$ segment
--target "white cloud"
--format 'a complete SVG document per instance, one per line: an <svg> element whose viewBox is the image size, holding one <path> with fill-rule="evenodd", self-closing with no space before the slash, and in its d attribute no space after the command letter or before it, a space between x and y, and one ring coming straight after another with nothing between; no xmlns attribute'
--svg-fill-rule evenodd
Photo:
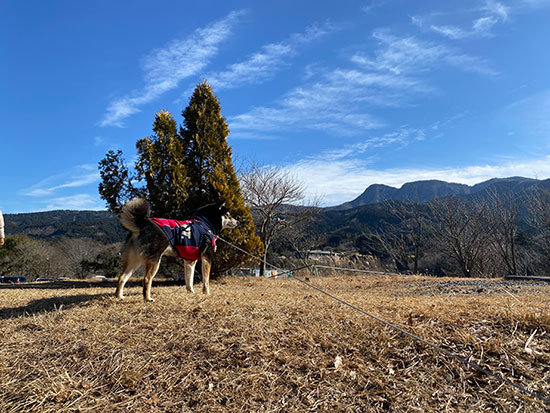
<svg viewBox="0 0 550 413"><path fill-rule="evenodd" d="M48 196L57 191L69 188L76 188L92 184L99 182L100 177L96 167L93 165L81 165L69 171L47 178L36 184L28 188L21 191L23 195L34 197L41 197Z"/></svg>
<svg viewBox="0 0 550 413"><path fill-rule="evenodd" d="M427 17L415 16L411 17L411 22L420 28L424 28L428 27L426 21L436 21L439 23L433 23L429 25L429 29L448 38L455 40L478 37L494 37L493 29L497 24L501 24L509 22L510 8L499 2L491 0L487 0L482 6L474 10L475 16L472 16L472 9L457 10L451 15L447 13L433 13ZM441 23L442 19L447 20L451 19L461 21L460 24ZM462 21L469 18L469 25L462 24Z"/></svg>
<svg viewBox="0 0 550 413"><path fill-rule="evenodd" d="M289 59L296 55L299 47L314 41L336 30L336 27L328 23L320 26L316 25L310 26L302 33L295 34L285 41L265 45L257 52L253 54L243 61L229 65L225 71L208 73L206 77L211 85L217 90L225 88L235 88L247 84L259 83L273 78L278 70L290 66Z"/></svg>
<svg viewBox="0 0 550 413"><path fill-rule="evenodd" d="M291 128L295 130L321 130L333 133L344 134L354 134L358 132L377 128L384 125L374 116L367 113L353 113L353 108L344 107L344 100L357 92L348 87L339 87L318 83L307 89L303 88L298 88L290 92L282 99L280 107L276 108L257 107L249 112L229 118L230 128L237 138L242 132L251 131L279 131Z"/></svg>
<svg viewBox="0 0 550 413"><path fill-rule="evenodd" d="M105 205L98 197L87 194L77 194L70 196L53 198L43 201L44 206L45 204L44 210L57 210L61 209L78 210L105 210Z"/></svg>
<svg viewBox="0 0 550 413"><path fill-rule="evenodd" d="M429 66L440 59L449 52L445 46L431 42L421 41L413 36L403 37L397 37L386 31L379 30L373 33L373 37L378 41L380 47L375 51L376 57L371 60L366 59L363 63L378 71L389 71L397 75L414 71L423 70L428 70Z"/></svg>
<svg viewBox="0 0 550 413"><path fill-rule="evenodd" d="M398 37L384 31L378 31L372 36L379 41L380 47L377 51L374 59L364 59L363 64L378 71L389 71L397 75L416 75L436 69L438 63L444 62L461 70L490 75L494 75L498 73L490 68L487 62L481 58L461 53L450 47L442 44L418 39L414 36ZM361 63L356 57L356 62Z"/></svg>
<svg viewBox="0 0 550 413"><path fill-rule="evenodd" d="M487 0L483 9L491 15L496 17L501 21L505 22L509 20L509 16L510 8L506 6L499 2L491 0Z"/></svg>
<svg viewBox="0 0 550 413"><path fill-rule="evenodd" d="M495 76L499 74L499 72L491 68L489 64L483 59L475 56L471 56L466 54L448 54L444 59L447 63L460 69L467 72L471 72L489 76Z"/></svg>
<svg viewBox="0 0 550 413"><path fill-rule="evenodd" d="M338 160L316 159L306 159L286 167L285 170L293 174L304 183L308 191L308 196L323 195L324 206L336 205L353 200L358 196L371 184L383 184L395 187L399 187L408 182L434 179L471 185L493 178L501 178L513 176L520 176L541 179L550 178L550 156L545 157L497 164L473 165L461 167L436 169L420 168L398 168L383 170L370 168L367 162L356 159Z"/></svg>
<svg viewBox="0 0 550 413"><path fill-rule="evenodd" d="M279 106L275 108L258 107L246 113L229 118L230 128L237 136L244 131L269 131L284 130L288 128L300 129L321 130L341 134L352 134L362 131L374 129L383 126L383 123L374 116L364 112L354 110L356 105L349 104L367 100L381 99L380 93L366 92L370 86L374 87L379 83L391 84L390 80L382 76L368 80L357 73L336 70L324 76L323 80L307 86L296 88L281 98Z"/></svg>
<svg viewBox="0 0 550 413"><path fill-rule="evenodd" d="M374 0L369 2L360 9L364 12L364 13L369 14L374 10L377 8L384 6L387 2L387 0L380 0L374 1Z"/></svg>
<svg viewBox="0 0 550 413"><path fill-rule="evenodd" d="M261 51L254 54L244 61L230 65L226 71L206 74L206 77L211 85L217 90L225 88L235 88L243 84L256 83L273 78L277 70L283 67L287 67L290 63L285 59L295 54L295 50L290 45L281 43L273 43L262 47Z"/></svg>
<svg viewBox="0 0 550 413"><path fill-rule="evenodd" d="M475 20L472 24L473 33L482 36L492 36L491 28L497 24L498 20L491 16L487 16Z"/></svg>
<svg viewBox="0 0 550 413"><path fill-rule="evenodd" d="M214 55L218 53L219 44L229 37L231 31L237 20L244 12L240 11L234 11L224 18L196 31L185 39L172 41L167 47L155 50L143 59L142 65L144 70L145 84L143 89L135 91L124 97L116 99L109 104L107 111L100 123L101 126L122 126L122 120L139 111L140 106L152 101L166 92L176 88L181 80L196 74L203 70Z"/></svg>
<svg viewBox="0 0 550 413"><path fill-rule="evenodd" d="M461 39L471 36L469 32L464 30L459 27L451 25L443 25L439 26L435 25L431 25L430 28L434 31L447 37L454 40Z"/></svg>
<svg viewBox="0 0 550 413"><path fill-rule="evenodd" d="M411 142L416 141L424 140L425 134L423 130L414 128L403 127L395 131L380 135L368 138L360 142L354 144L346 145L339 149L334 149L323 151L315 159L330 161L338 161L343 159L360 155L372 149L379 148L391 145L397 145L401 147L408 146Z"/></svg>

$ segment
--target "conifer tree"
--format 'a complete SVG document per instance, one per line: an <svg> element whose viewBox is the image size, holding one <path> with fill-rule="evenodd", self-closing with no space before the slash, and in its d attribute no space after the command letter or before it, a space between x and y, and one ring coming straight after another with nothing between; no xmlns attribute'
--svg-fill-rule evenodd
<svg viewBox="0 0 550 413"><path fill-rule="evenodd" d="M136 144L138 155L136 164L137 180L145 180L146 192L146 197L149 201L153 212L156 216L178 218L184 218L186 210L187 188L190 181L186 173L185 161L182 141L177 132L177 126L172 114L166 111L160 111L155 114L155 120L153 126L154 136L140 139Z"/></svg>
<svg viewBox="0 0 550 413"><path fill-rule="evenodd" d="M220 104L211 87L205 80L196 86L188 106L182 113L184 119L180 134L183 140L186 160L187 174L191 183L188 187L188 206L194 210L202 205L214 202L224 202L234 217L239 221L239 225L227 236L231 242L257 256L261 254L263 247L260 240L255 234L255 228L249 208L245 205L239 182L232 163L232 151L227 142L229 131L225 118L221 114ZM243 259L243 255L219 243L220 250L216 256L215 267L221 271L239 264Z"/></svg>

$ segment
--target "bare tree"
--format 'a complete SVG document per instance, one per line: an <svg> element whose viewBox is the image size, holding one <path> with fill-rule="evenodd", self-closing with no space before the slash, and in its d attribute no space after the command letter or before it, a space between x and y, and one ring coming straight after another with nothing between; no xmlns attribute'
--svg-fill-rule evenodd
<svg viewBox="0 0 550 413"><path fill-rule="evenodd" d="M399 228L393 225L387 225L384 229L370 233L363 232L362 234L366 239L378 244L383 251L385 253L389 256L395 265L395 269L399 272L410 271L410 257L411 248L406 235L401 228Z"/></svg>
<svg viewBox="0 0 550 413"><path fill-rule="evenodd" d="M491 243L506 273L512 275L518 274L518 255L516 241L518 229L517 223L519 206L516 198L512 195L500 194L493 190L489 195L487 214L490 225L493 229L492 234Z"/></svg>
<svg viewBox="0 0 550 413"><path fill-rule="evenodd" d="M250 206L260 238L264 245L264 252L263 261L265 261L272 241L276 233L291 228L295 228L314 214L320 201L314 200L305 206L306 188L295 176L276 167L272 167L251 165L248 169L243 171L240 178L241 186L245 202ZM260 273L263 274L265 270L265 262L260 262Z"/></svg>
<svg viewBox="0 0 550 413"><path fill-rule="evenodd" d="M546 275L550 269L550 188L545 180L545 188L542 183L534 188L532 193L528 194L527 199L527 208L529 212L529 223L539 232L533 238L533 242L529 251L531 258L529 269L535 272L539 272Z"/></svg>
<svg viewBox="0 0 550 413"><path fill-rule="evenodd" d="M413 268L412 269L413 273L418 273L418 264L420 256L420 251L423 238L423 225L424 215L421 211L420 202L400 202L390 201L386 204L391 214L392 214L398 219L403 229L403 233L402 238L405 238L405 242L401 242L402 245L406 247L405 252L407 258L407 262L412 259Z"/></svg>
<svg viewBox="0 0 550 413"><path fill-rule="evenodd" d="M434 218L433 230L439 251L446 256L456 264L463 276L468 277L485 272L485 268L489 241L493 230L486 217L487 204L479 202L466 202L454 196L430 202L430 210Z"/></svg>
<svg viewBox="0 0 550 413"><path fill-rule="evenodd" d="M383 228L370 234L363 233L364 237L373 241L378 244L389 257L394 261L397 271L411 271L418 274L419 268L419 260L422 254L421 250L423 242L423 230L425 217L419 202L414 202L390 200L383 203L383 207L397 223L386 223Z"/></svg>
<svg viewBox="0 0 550 413"><path fill-rule="evenodd" d="M56 261L51 259L56 250L43 240L37 240L24 236L17 235L8 238L0 256L0 274L5 275L24 275L30 280L40 277L51 276L55 270Z"/></svg>
<svg viewBox="0 0 550 413"><path fill-rule="evenodd" d="M78 278L85 278L89 274L84 271L81 264L85 260L90 260L96 257L106 246L104 243L88 238L62 238L52 242L52 247L54 245L56 252L52 258L57 262L56 275Z"/></svg>
<svg viewBox="0 0 550 413"><path fill-rule="evenodd" d="M529 197L528 206L534 224L542 233L548 242L550 242L550 189L548 189L537 187L533 192L531 196Z"/></svg>

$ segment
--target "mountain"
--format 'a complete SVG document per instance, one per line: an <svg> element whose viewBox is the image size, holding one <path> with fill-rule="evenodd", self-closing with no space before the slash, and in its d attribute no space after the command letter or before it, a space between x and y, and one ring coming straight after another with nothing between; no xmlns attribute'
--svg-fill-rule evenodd
<svg viewBox="0 0 550 413"><path fill-rule="evenodd" d="M374 204L390 200L405 200L421 203L448 196L479 196L484 197L493 192L501 194L505 193L519 195L523 192L531 190L534 186L539 185L547 186L550 185L550 180L542 181L534 179L519 177L511 177L509 178L496 178L471 186L463 184L452 183L436 180L429 180L406 183L399 189L389 186L377 184L370 185L361 195L353 200L334 207L330 207L331 210L343 210L355 208L360 206Z"/></svg>
<svg viewBox="0 0 550 413"><path fill-rule="evenodd" d="M544 186L550 184L550 180L542 180L520 177L511 177L507 178L494 178L472 186L472 193L486 192L509 193L515 193L519 194L520 192L532 190L534 186Z"/></svg>
<svg viewBox="0 0 550 413"><path fill-rule="evenodd" d="M57 238L61 237L78 238L89 238L108 243L120 241L124 240L126 233L119 224L117 216L107 211L89 211L59 210L33 213L9 214L4 215L6 235L26 235L35 238Z"/></svg>

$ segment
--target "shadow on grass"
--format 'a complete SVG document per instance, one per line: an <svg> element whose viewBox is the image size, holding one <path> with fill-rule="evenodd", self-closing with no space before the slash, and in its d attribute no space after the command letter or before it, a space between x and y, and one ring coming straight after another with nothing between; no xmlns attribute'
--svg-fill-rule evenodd
<svg viewBox="0 0 550 413"><path fill-rule="evenodd" d="M31 301L26 305L12 308L0 308L0 319L7 319L69 309L75 307L84 303L110 297L114 297L114 292L117 284L116 280L110 280L98 282L92 282L84 280L68 280L64 281L37 283L29 283L12 285L10 284L0 284L0 292L40 289L45 290L56 290L96 288L107 289L112 290L94 294L86 294L64 295L53 297L38 299ZM153 288L185 285L183 281L179 281L166 279L162 279L153 281ZM132 287L142 286L142 278L136 278L135 280L129 280L125 288ZM7 301L3 301L0 305L5 305Z"/></svg>
<svg viewBox="0 0 550 413"><path fill-rule="evenodd" d="M104 298L111 295L106 294L82 294L78 295L64 296L46 298L34 300L23 306L11 308L4 308L0 309L0 319L6 319L45 313L69 309L84 303Z"/></svg>
<svg viewBox="0 0 550 413"><path fill-rule="evenodd" d="M10 290L41 289L66 289L89 288L109 288L116 287L116 281L105 281L95 282L84 280L62 280L64 281L42 282L34 282L18 284L0 284L0 290Z"/></svg>
<svg viewBox="0 0 550 413"><path fill-rule="evenodd" d="M46 290L53 289L73 289L96 288L101 288L112 289L116 289L117 283L117 279L109 279L111 280L99 281L77 280L68 280L49 282L34 282L19 284L0 284L0 291L5 290L15 290L38 289L42 289ZM161 287L166 286L185 285L184 280L160 279L155 278L152 285ZM130 279L126 284L126 287L131 287L142 286L143 277L138 277ZM194 283L198 283L196 279Z"/></svg>

